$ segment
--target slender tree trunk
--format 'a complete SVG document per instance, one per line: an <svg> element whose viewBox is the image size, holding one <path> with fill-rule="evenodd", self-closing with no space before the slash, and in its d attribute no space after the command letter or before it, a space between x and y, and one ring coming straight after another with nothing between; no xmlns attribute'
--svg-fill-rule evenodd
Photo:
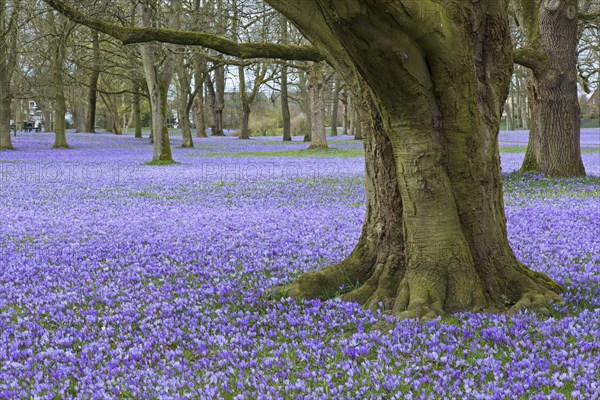
<svg viewBox="0 0 600 400"><path fill-rule="evenodd" d="M183 55L178 55L176 62L177 79L178 99L177 97L178 104L179 126L181 130L183 139L182 146L184 148L190 148L194 147L193 142L188 109L187 105L190 95L190 80L184 67L184 60Z"/></svg>
<svg viewBox="0 0 600 400"><path fill-rule="evenodd" d="M309 149L324 149L328 148L326 136L325 109L325 62L313 63L309 66L308 81L308 90L310 98L311 112L311 144Z"/></svg>
<svg viewBox="0 0 600 400"><path fill-rule="evenodd" d="M214 85L209 73L206 76L206 83L207 93L209 101L209 105L212 113L212 120L213 124L210 126L211 130L211 135L216 136L217 127L216 126L217 116L215 112L216 102L216 95Z"/></svg>
<svg viewBox="0 0 600 400"><path fill-rule="evenodd" d="M331 125L331 136L338 136L338 127L337 129L338 121L339 95L341 90L341 83L339 78L337 78L334 84L334 88L333 99Z"/></svg>
<svg viewBox="0 0 600 400"><path fill-rule="evenodd" d="M1 87L0 88L0 150L4 150L13 149L10 133L10 109L11 99L8 90L9 85L5 82L0 82ZM0 67L0 77L3 72Z"/></svg>
<svg viewBox="0 0 600 400"><path fill-rule="evenodd" d="M134 86L133 103L133 117L135 132L135 138L142 138L141 114L140 104L139 85L135 84Z"/></svg>
<svg viewBox="0 0 600 400"><path fill-rule="evenodd" d="M12 76L16 66L17 46L17 21L19 8L13 6L11 15L7 14L7 4L6 0L0 0L0 150L6 150L13 149L10 133L10 120L12 95L10 91L10 85ZM15 135L18 127L15 125Z"/></svg>
<svg viewBox="0 0 600 400"><path fill-rule="evenodd" d="M350 96L347 92L347 89L344 94L344 112L343 119L344 117L343 123L343 127L344 135L348 135L349 133L349 114L348 110L350 102Z"/></svg>
<svg viewBox="0 0 600 400"><path fill-rule="evenodd" d="M349 135L356 136L356 114L355 109L354 102L351 96L349 96L347 105L348 111L347 111L349 115L348 117L349 121L349 132L348 130Z"/></svg>
<svg viewBox="0 0 600 400"><path fill-rule="evenodd" d="M511 106L508 101L505 104L505 108L504 108L506 115L506 123L507 129L508 131L512 131L514 130L513 117Z"/></svg>
<svg viewBox="0 0 600 400"><path fill-rule="evenodd" d="M205 71L205 67L203 62L196 57L194 61L194 67L195 81L197 85L196 95L193 104L193 109L194 121L196 128L196 138L207 138L206 129L206 123L204 107L204 84L203 86Z"/></svg>
<svg viewBox="0 0 600 400"><path fill-rule="evenodd" d="M92 29L93 66L93 68L90 74L88 93L88 104L85 131L89 133L95 133L97 99L97 89L100 73L99 69L100 57L99 32Z"/></svg>
<svg viewBox="0 0 600 400"><path fill-rule="evenodd" d="M505 308L508 303L517 308L537 306L542 311L550 299L556 299L559 286L543 275L529 270L517 261L508 243L504 213L498 142L499 124L508 89L512 59L511 44L506 5L502 0L480 0L476 3L441 0L425 14L420 7L421 2L384 3L354 0L321 4L321 0L268 0L270 4L289 17L295 24L319 49L353 89L355 98L370 122L366 123L367 217L359 244L349 258L340 264L302 276L292 283L288 293L294 297L325 297L350 285L355 288L343 296L372 308L382 307L404 317L432 317L444 313L468 310ZM405 52L404 62L398 62L398 48ZM363 46L368 43L368 56ZM420 40L412 41L411 34Z"/></svg>
<svg viewBox="0 0 600 400"><path fill-rule="evenodd" d="M283 141L292 141L291 128L291 118L289 106L288 81L288 68L286 64L282 65L280 86L282 123L283 133ZM284 16L280 16L280 27L282 43L288 43L288 21Z"/></svg>
<svg viewBox="0 0 600 400"><path fill-rule="evenodd" d="M240 94L241 116L241 126L240 139L250 139L249 125L249 121L251 110L250 104L246 90L245 70L243 66L239 66L238 70L238 74L240 86Z"/></svg>
<svg viewBox="0 0 600 400"><path fill-rule="evenodd" d="M291 128L291 118L289 106L288 83L288 69L285 65L282 67L281 80L281 109L282 115L283 137L283 141L292 141Z"/></svg>
<svg viewBox="0 0 600 400"><path fill-rule="evenodd" d="M66 137L66 101L64 91L63 73L64 55L64 45L61 43L56 43L53 65L53 74L55 89L55 108L54 112L55 130L55 142L52 148L69 148Z"/></svg>
<svg viewBox="0 0 600 400"><path fill-rule="evenodd" d="M300 90L302 98L302 111L306 117L306 124L305 129L304 142L310 142L312 135L312 108L310 94L308 88L308 75L305 71L300 74Z"/></svg>
<svg viewBox="0 0 600 400"><path fill-rule="evenodd" d="M354 120L356 121L355 124L355 130L354 139L357 140L363 140L363 136L362 131L363 131L361 119L359 113L357 109L355 109Z"/></svg>
<svg viewBox="0 0 600 400"><path fill-rule="evenodd" d="M529 49L516 51L515 58L517 62L531 69L528 86L532 123L528 150L521 171L534 171L553 176L585 176L585 171L581 157L580 140L580 111L577 93L578 0L545 0L529 1L522 0L516 2L516 14L522 25Z"/></svg>
<svg viewBox="0 0 600 400"><path fill-rule="evenodd" d="M215 79L214 104L213 108L214 122L214 129L212 135L215 136L225 136L223 125L223 112L225 104L224 103L225 79L225 66L219 66L215 71Z"/></svg>

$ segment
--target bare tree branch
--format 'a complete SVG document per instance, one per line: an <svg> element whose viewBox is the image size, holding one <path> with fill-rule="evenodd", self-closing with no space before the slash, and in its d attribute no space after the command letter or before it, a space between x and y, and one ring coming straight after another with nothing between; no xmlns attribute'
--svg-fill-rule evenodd
<svg viewBox="0 0 600 400"><path fill-rule="evenodd" d="M114 24L110 22L89 16L61 0L43 0L49 5L73 21L97 30L119 39L124 44L144 43L154 41L181 45L200 46L243 59L266 58L289 60L322 61L324 58L314 46L302 45L297 46L268 43L237 43L231 40L204 32L184 31L147 27L145 28L125 27Z"/></svg>

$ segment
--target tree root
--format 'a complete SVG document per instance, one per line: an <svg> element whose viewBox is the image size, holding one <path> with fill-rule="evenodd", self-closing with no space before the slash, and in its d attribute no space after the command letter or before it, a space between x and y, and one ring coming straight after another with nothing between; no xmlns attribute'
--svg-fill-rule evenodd
<svg viewBox="0 0 600 400"><path fill-rule="evenodd" d="M414 318L429 320L452 313L462 311L488 311L513 313L526 309L545 315L550 315L550 304L561 299L559 295L561 287L545 275L528 269L515 260L511 262L512 267L504 267L498 277L506 283L499 298L485 298L480 283L475 273L467 268L450 268L449 278L440 276L433 280L427 273L408 273L405 264L400 261L399 257L392 256L369 263L354 252L350 257L340 263L315 272L309 272L301 276L289 285L287 295L297 299L327 299L340 296L344 301L356 302L373 311L379 310L400 319ZM348 287L352 290L344 292ZM382 324L383 330L388 330Z"/></svg>

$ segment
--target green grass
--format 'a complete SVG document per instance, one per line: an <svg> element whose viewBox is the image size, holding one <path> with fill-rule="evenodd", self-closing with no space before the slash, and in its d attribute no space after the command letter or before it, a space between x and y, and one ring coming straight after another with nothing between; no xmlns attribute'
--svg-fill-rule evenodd
<svg viewBox="0 0 600 400"><path fill-rule="evenodd" d="M526 151L526 146L500 146L500 153L525 153ZM582 149L582 153L600 153L600 147L597 147L593 148L586 148Z"/></svg>
<svg viewBox="0 0 600 400"><path fill-rule="evenodd" d="M191 154L190 157L235 157L239 158L244 157L312 157L335 158L349 158L364 157L364 151L362 148L348 149L328 148L330 149L320 149L310 150L306 149L300 150L263 151L255 152L243 152L221 153Z"/></svg>
<svg viewBox="0 0 600 400"><path fill-rule="evenodd" d="M176 165L181 163L175 161L169 160L154 160L156 161L152 161L144 163L141 165L152 166L163 166Z"/></svg>
<svg viewBox="0 0 600 400"><path fill-rule="evenodd" d="M596 128L600 127L600 118L596 118L594 119L581 119L581 129L592 128Z"/></svg>

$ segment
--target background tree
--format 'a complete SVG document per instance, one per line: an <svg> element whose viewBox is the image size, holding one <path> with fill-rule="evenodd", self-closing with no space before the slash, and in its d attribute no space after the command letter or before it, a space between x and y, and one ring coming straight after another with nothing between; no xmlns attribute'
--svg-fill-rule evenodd
<svg viewBox="0 0 600 400"><path fill-rule="evenodd" d="M153 158L152 162L173 162L167 124L167 94L173 75L176 62L176 56L169 48L163 49L161 45L153 43L141 45L141 52L146 82L148 89L152 113ZM144 26L149 26L161 20L156 14L160 8L158 2L153 0L138 3L137 8L140 20ZM181 5L180 0L174 0L171 5L174 11L170 16L168 26L175 29L179 28Z"/></svg>
<svg viewBox="0 0 600 400"><path fill-rule="evenodd" d="M326 70L326 66L325 62L309 63L307 82L309 97L310 101L311 141L310 149L328 149L326 134L325 109Z"/></svg>
<svg viewBox="0 0 600 400"><path fill-rule="evenodd" d="M580 176L585 175L580 146L580 113L577 89L578 0L514 0L514 13L525 38L524 46L515 51L514 61L530 69L528 86L529 102L531 109L531 123L528 147L521 171L537 171L548 175L565 176Z"/></svg>

